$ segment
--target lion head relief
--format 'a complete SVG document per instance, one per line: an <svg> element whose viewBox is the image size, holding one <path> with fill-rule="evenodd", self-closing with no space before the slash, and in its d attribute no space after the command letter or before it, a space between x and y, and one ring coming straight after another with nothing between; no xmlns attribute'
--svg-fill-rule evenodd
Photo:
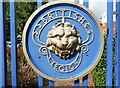
<svg viewBox="0 0 120 88"><path fill-rule="evenodd" d="M75 51L79 51L80 53L80 46L82 42L81 41L79 32L76 30L75 26L70 24L69 22L64 22L66 23L58 23L57 25L53 26L51 30L48 32L48 36L46 37L48 37L46 42L46 46L47 46L49 50L53 52L60 57L60 58L65 59L69 58Z"/></svg>

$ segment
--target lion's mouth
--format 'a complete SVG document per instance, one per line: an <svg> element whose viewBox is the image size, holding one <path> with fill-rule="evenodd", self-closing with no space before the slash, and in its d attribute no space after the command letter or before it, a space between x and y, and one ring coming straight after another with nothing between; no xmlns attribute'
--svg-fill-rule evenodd
<svg viewBox="0 0 120 88"><path fill-rule="evenodd" d="M71 50L64 50L58 49L56 46L54 53L63 59L65 59L69 58L71 54Z"/></svg>
<svg viewBox="0 0 120 88"><path fill-rule="evenodd" d="M70 54L70 51L61 51L62 56L63 55L67 55Z"/></svg>
<svg viewBox="0 0 120 88"><path fill-rule="evenodd" d="M72 44L68 44L66 47L66 49L70 49L72 46Z"/></svg>

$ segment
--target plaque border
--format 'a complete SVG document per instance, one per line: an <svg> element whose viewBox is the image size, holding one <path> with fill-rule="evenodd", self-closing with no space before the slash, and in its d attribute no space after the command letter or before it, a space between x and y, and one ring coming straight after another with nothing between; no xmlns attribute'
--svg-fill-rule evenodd
<svg viewBox="0 0 120 88"><path fill-rule="evenodd" d="M66 81L74 81L80 79L82 77L83 77L93 70L99 61L101 57L104 47L104 38L102 29L99 22L97 18L93 13L93 12L86 7L76 2L66 1L55 1L48 3L44 5L39 8L31 15L26 23L23 31L22 40L23 44L22 42L23 47L23 51L26 58L28 62L35 71L36 72L43 77L50 80L57 81L65 82ZM55 5L56 4L71 4L79 7L83 9L89 13L93 18L96 22L98 26L98 27L100 30L101 39L100 50L96 61L91 67L81 74L73 78L62 79L58 78L51 77L46 75L41 72L35 67L30 59L26 49L26 36L27 30L31 22L38 13L44 9L49 6Z"/></svg>

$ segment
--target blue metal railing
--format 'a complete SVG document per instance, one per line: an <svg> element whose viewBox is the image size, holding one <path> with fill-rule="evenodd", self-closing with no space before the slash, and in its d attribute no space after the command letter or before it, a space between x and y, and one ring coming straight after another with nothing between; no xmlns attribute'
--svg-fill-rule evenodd
<svg viewBox="0 0 120 88"><path fill-rule="evenodd" d="M38 86L39 88L43 87L43 77L39 75L38 76ZM42 0L37 0L37 7L38 9L41 5L42 7Z"/></svg>
<svg viewBox="0 0 120 88"><path fill-rule="evenodd" d="M7 79L6 81L7 74L6 76L7 72L7 67L6 54L6 44L5 31L6 27L5 29L5 5L3 1L4 0L0 0L0 42L1 40L0 45L0 88L5 86L6 84L7 86Z"/></svg>
<svg viewBox="0 0 120 88"><path fill-rule="evenodd" d="M115 62L115 77L114 82L115 80L115 85L114 86L120 87L120 0L117 0L116 5L116 49Z"/></svg>
<svg viewBox="0 0 120 88"><path fill-rule="evenodd" d="M11 70L12 76L12 87L16 87L17 85L17 76L18 78L17 73L17 39L16 32L17 34L16 30L17 32L16 27L16 12L15 1L14 0L10 0L10 30L11 44L11 62L12 68L11 66L12 70L11 68L12 72Z"/></svg>
<svg viewBox="0 0 120 88"><path fill-rule="evenodd" d="M112 42L113 38L113 1L109 2L109 0L108 0L107 5L107 54L106 67L106 86L112 86L112 64L113 50L113 40Z"/></svg>
<svg viewBox="0 0 120 88"><path fill-rule="evenodd" d="M88 86L88 76L87 74L84 78L83 76L83 82L82 86ZM83 5L87 7L88 9L89 7L89 0L84 0Z"/></svg>
<svg viewBox="0 0 120 88"><path fill-rule="evenodd" d="M113 86L112 80L113 69L112 65L113 51L113 46L112 42L113 36L113 1L109 2L109 0L108 0L107 5L107 34L107 53L106 70L106 86ZM0 33L0 42L1 40L0 47L0 87L6 86L7 84L7 68L6 51L6 46L5 29L5 9L3 0L0 0ZM11 43L11 53L12 71L12 86L17 86L17 53L16 36L16 12L15 14L16 9L14 0L10 0L10 25ZM120 88L120 57L119 59L120 51L120 18L120 1L118 0L117 0L116 5L116 50L115 67L115 84L114 86L119 86ZM44 84L43 79L44 78L39 75L38 76L38 85L39 87L43 87ZM88 86L88 76L87 74L84 78L83 76L83 81L82 86ZM85 5L88 9L89 7L89 2L88 0L84 0L83 5ZM42 0L37 0L37 7L43 6L42 5ZM80 85L79 80L77 80L74 82L74 86L77 87ZM53 87L54 86L54 82L53 81L49 81L49 87ZM75 1L79 3L79 0L75 0ZM50 3L53 0L49 0Z"/></svg>

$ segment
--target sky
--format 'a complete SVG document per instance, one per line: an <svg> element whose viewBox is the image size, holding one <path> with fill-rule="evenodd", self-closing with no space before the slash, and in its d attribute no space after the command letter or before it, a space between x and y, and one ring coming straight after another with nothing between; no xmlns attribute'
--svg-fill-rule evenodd
<svg viewBox="0 0 120 88"><path fill-rule="evenodd" d="M96 15L99 20L100 18L101 17L103 13L107 11L107 4L104 0L104 2L98 1L100 2L97 1L96 3L95 0L94 1L89 3L89 9L93 11L92 12Z"/></svg>
<svg viewBox="0 0 120 88"><path fill-rule="evenodd" d="M103 13L107 11L107 0L89 0L89 9L96 15L99 20L100 18L101 17ZM83 4L83 0L79 0L80 4ZM115 0L113 0L114 2L114 12L115 10ZM73 1L75 0L71 0Z"/></svg>

